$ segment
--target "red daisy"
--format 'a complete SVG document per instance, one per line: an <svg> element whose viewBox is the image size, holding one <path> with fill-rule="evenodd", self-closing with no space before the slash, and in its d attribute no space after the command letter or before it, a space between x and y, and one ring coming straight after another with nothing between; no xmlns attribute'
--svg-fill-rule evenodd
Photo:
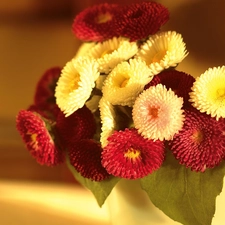
<svg viewBox="0 0 225 225"><path fill-rule="evenodd" d="M138 133L136 129L132 128L133 129L126 129L123 131L115 131L108 139L108 144L104 148L102 154L102 164L110 174L120 177L130 179L135 179L144 177L156 170L160 167L164 159L164 143L158 140L156 141L145 139L140 135Z"/></svg>
<svg viewBox="0 0 225 225"><path fill-rule="evenodd" d="M64 113L60 111L58 114L56 122L56 128L62 140L63 144L67 145L65 146L70 146L75 144L75 143L81 139L88 139L93 137L95 133L96 129L96 125L94 117L90 110L85 106L74 112L74 113L67 117L65 117Z"/></svg>
<svg viewBox="0 0 225 225"><path fill-rule="evenodd" d="M145 86L145 89L147 89L151 86L155 86L160 83L166 86L167 89L172 89L178 97L182 97L184 102L183 106L184 108L191 107L191 103L189 101L189 92L191 92L191 87L192 87L195 80L195 78L188 74L180 71L174 70L166 70L154 76L150 83Z"/></svg>
<svg viewBox="0 0 225 225"><path fill-rule="evenodd" d="M191 169L195 171L199 171L204 172L206 168L212 168L216 166L221 162L225 155L225 120L221 119L217 121L209 115L201 113L199 111L192 109L194 110L185 110L185 120L183 128L179 133L174 136L173 140L168 143L173 153L180 163Z"/></svg>
<svg viewBox="0 0 225 225"><path fill-rule="evenodd" d="M101 154L102 150L101 145L93 140L89 139L84 139L80 140L69 149L69 157L71 165L84 177L90 179L94 181L101 181L109 177L110 176L102 165L101 162Z"/></svg>
<svg viewBox="0 0 225 225"><path fill-rule="evenodd" d="M59 67L55 67L48 69L42 76L37 84L35 93L34 98L34 104L36 108L46 112L46 114L48 114L54 118L55 118L59 110L58 106L56 105L55 90L56 84L60 76L61 72L61 68Z"/></svg>
<svg viewBox="0 0 225 225"><path fill-rule="evenodd" d="M36 160L39 164L44 165L53 166L63 162L64 158L63 153L54 142L55 140L55 135L54 128L50 120L45 119L37 113L30 111L25 110L21 110L18 114L16 120L16 126L28 150L31 154Z"/></svg>
<svg viewBox="0 0 225 225"><path fill-rule="evenodd" d="M105 3L97 5L88 8L83 11L76 16L73 23L72 28L73 32L76 36L78 38L81 40L86 41L90 41L101 42L111 38L115 36L119 36L115 33L114 25L115 25L114 21L117 17L118 10L119 8L117 4L112 4Z"/></svg>
<svg viewBox="0 0 225 225"><path fill-rule="evenodd" d="M120 13L120 18L115 22L118 22L116 29L120 35L125 37L130 38L131 41L141 40L146 38L150 35L154 34L159 31L160 27L166 23L168 21L169 17L169 12L167 8L166 8L162 5L158 3L150 1L145 1L147 2L135 3L123 7Z"/></svg>

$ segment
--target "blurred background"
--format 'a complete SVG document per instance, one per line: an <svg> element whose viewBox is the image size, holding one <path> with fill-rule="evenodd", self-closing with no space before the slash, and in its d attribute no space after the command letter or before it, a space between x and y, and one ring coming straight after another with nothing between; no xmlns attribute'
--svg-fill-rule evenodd
<svg viewBox="0 0 225 225"><path fill-rule="evenodd" d="M0 3L0 180L10 180L48 181L70 183L76 183L73 178L64 165L53 168L38 165L34 159L30 157L29 153L25 148L15 128L15 118L19 110L27 108L32 102L36 84L41 75L49 68L55 66L59 66L63 67L74 55L81 42L72 35L71 26L75 15L86 7L101 2L119 2L121 1L81 0L83 1L71 0L63 0L59 1L51 0L22 0L11 3L7 0L1 0ZM172 0L157 0L169 8L171 17L169 21L163 28L163 30L174 30L182 34L187 46L189 53L188 57L179 65L178 69L190 74L194 76L198 76L210 67L217 66L225 64L225 28L224 24L225 16L225 2L222 0ZM125 4L130 1L124 1Z"/></svg>
<svg viewBox="0 0 225 225"><path fill-rule="evenodd" d="M25 149L23 144L15 128L15 117L19 110L27 108L33 101L34 90L38 80L45 70L53 66L59 66L63 67L67 61L73 57L80 43L72 34L71 27L74 16L83 9L88 6L105 1L101 0L85 0L81 1L71 0L63 0L59 1L49 0L24 0L16 1L11 4L5 0L1 0L0 3L0 179L21 179L64 180L69 181L73 180L63 166L52 168L40 166L33 160ZM163 30L175 30L183 35L184 41L186 42L189 53L188 57L180 64L179 69L191 74L197 76L204 72L207 68L224 64L225 54L225 27L223 23L225 19L225 4L223 0L197 0L193 1L187 0L157 0L170 9L170 20L163 28ZM121 2L118 0L110 0L107 2ZM130 1L124 1L125 4Z"/></svg>

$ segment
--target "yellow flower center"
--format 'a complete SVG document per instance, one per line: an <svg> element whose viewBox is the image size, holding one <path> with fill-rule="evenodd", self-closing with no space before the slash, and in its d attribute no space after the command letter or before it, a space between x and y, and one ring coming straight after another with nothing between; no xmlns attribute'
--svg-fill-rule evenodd
<svg viewBox="0 0 225 225"><path fill-rule="evenodd" d="M122 82L120 86L122 88L126 86L129 80L129 78L127 79L125 78Z"/></svg>
<svg viewBox="0 0 225 225"><path fill-rule="evenodd" d="M78 83L80 82L80 76L76 76L73 80L71 80L68 86L69 93L70 92L71 92L77 89L78 89L79 85Z"/></svg>
<svg viewBox="0 0 225 225"><path fill-rule="evenodd" d="M157 118L158 116L158 108L152 107L150 107L149 110L149 115L153 117L151 118Z"/></svg>
<svg viewBox="0 0 225 225"><path fill-rule="evenodd" d="M141 152L142 151L132 148L129 149L124 153L124 157L134 160L138 158L139 156L140 158Z"/></svg>
<svg viewBox="0 0 225 225"><path fill-rule="evenodd" d="M111 20L112 18L111 14L107 13L103 14L99 14L97 18L96 19L96 23L100 24L105 23Z"/></svg>
<svg viewBox="0 0 225 225"><path fill-rule="evenodd" d="M162 50L162 51L156 53L152 59L152 63L159 62L163 59L166 53L166 50Z"/></svg>
<svg viewBox="0 0 225 225"><path fill-rule="evenodd" d="M36 149L34 150L38 149L37 134L35 133L33 134L28 131L27 134L28 136L29 134L30 140L29 144L31 145L33 149Z"/></svg>
<svg viewBox="0 0 225 225"><path fill-rule="evenodd" d="M105 50L101 55L101 58L108 54L110 54L115 50L113 50L107 49L109 50Z"/></svg>
<svg viewBox="0 0 225 225"><path fill-rule="evenodd" d="M201 143L203 139L204 136L202 131L198 130L194 131L194 133L192 134L192 138L195 143Z"/></svg>
<svg viewBox="0 0 225 225"><path fill-rule="evenodd" d="M221 88L217 90L217 97L220 98L225 98L225 89Z"/></svg>

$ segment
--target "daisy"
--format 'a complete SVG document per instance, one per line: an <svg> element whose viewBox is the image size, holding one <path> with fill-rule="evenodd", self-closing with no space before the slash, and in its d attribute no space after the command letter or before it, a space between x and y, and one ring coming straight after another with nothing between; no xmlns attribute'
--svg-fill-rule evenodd
<svg viewBox="0 0 225 225"><path fill-rule="evenodd" d="M102 165L101 162L101 155L102 149L100 145L96 142L94 140L88 139L83 139L81 140L80 140L70 148L68 153L71 165L84 177L90 179L94 181L101 181L106 179L110 176Z"/></svg>
<svg viewBox="0 0 225 225"><path fill-rule="evenodd" d="M102 73L108 74L116 65L123 61L127 60L132 57L137 53L138 49L137 43L135 42L130 42L127 38L118 37L120 38L114 37L113 38L97 44L89 50L88 56L92 57L97 60L97 61L99 65L99 71Z"/></svg>
<svg viewBox="0 0 225 225"><path fill-rule="evenodd" d="M158 3L150 1L151 2L144 2L131 4L124 7L122 9L120 13L120 18L117 20L119 21L116 28L120 34L120 35L128 38L132 41L140 40L146 38L150 35L152 35L159 31L160 27L166 23L168 21L169 17L169 12L167 8L166 8L162 5Z"/></svg>
<svg viewBox="0 0 225 225"><path fill-rule="evenodd" d="M183 124L184 117L182 107L183 103L183 99L175 95L175 94L171 89L167 90L166 87L161 84L155 85L157 86L152 86L148 89L144 91L139 95L134 104L133 109L133 116L134 126L143 137L156 140L168 140L172 139L174 135L182 128Z"/></svg>
<svg viewBox="0 0 225 225"><path fill-rule="evenodd" d="M83 107L86 101L90 96L93 88L95 85L95 80L98 78L99 74L98 70L98 66L95 60L84 57L80 57L76 59L73 59L67 63L65 67L63 68L62 73L57 83L55 92L56 102L60 109L64 112L66 116L70 115L78 109Z"/></svg>
<svg viewBox="0 0 225 225"><path fill-rule="evenodd" d="M218 67L210 68L204 73L199 77L196 80L192 88L192 92L190 94L190 102L191 100L193 106L202 112L204 112L207 114L211 115L212 117L216 117L217 121L220 117L225 118L225 66L221 66L223 67Z"/></svg>
<svg viewBox="0 0 225 225"><path fill-rule="evenodd" d="M115 23L114 21L117 17L117 12L119 8L118 5L114 4L103 3L103 4L96 5L88 8L84 10L75 17L72 27L73 32L76 36L77 38L82 40L84 41L88 41L101 42L111 38L118 35L115 28L114 29Z"/></svg>
<svg viewBox="0 0 225 225"><path fill-rule="evenodd" d="M94 117L90 110L85 106L83 106L83 107L79 109L72 114L66 118L63 112L60 112L57 117L56 124L56 128L65 146L70 146L75 144L78 140L83 139L91 138L94 136L96 129L96 125Z"/></svg>
<svg viewBox="0 0 225 225"><path fill-rule="evenodd" d="M145 139L140 135L138 133L136 129L132 128L133 129L126 129L123 131L115 131L108 139L108 144L104 148L102 152L102 165L106 168L107 172L114 176L129 179L137 179L146 176L156 170L160 167L164 159L164 144L160 141L156 141Z"/></svg>
<svg viewBox="0 0 225 225"><path fill-rule="evenodd" d="M165 70L167 71L163 71L157 75L155 75L151 81L145 86L145 89L147 89L151 86L155 86L160 83L163 85L165 85L167 89L172 89L178 97L182 97L184 102L183 107L186 108L191 106L190 102L189 101L189 92L191 92L191 87L192 87L195 80L195 78L188 74L180 71L174 70Z"/></svg>
<svg viewBox="0 0 225 225"><path fill-rule="evenodd" d="M105 81L102 90L104 96L110 103L114 105L133 106L134 102L136 98L144 88L145 85L150 82L153 76L150 76L151 72L147 66L144 61L136 59L132 59L128 62L124 62L117 65L114 69L108 76Z"/></svg>
<svg viewBox="0 0 225 225"><path fill-rule="evenodd" d="M36 160L39 164L43 165L52 166L57 165L63 162L64 158L63 153L54 142L56 137L55 131L51 121L43 118L37 113L31 111L25 110L20 110L17 116L16 121L16 126L27 148L30 153Z"/></svg>
<svg viewBox="0 0 225 225"><path fill-rule="evenodd" d="M186 46L181 35L182 34L177 33L174 31L168 31L166 32L161 32L151 36L150 37L141 47L139 52L137 54L137 58L140 58L144 60L151 70L153 75L157 74L163 70L168 68L171 67L176 67L187 55Z"/></svg>
<svg viewBox="0 0 225 225"><path fill-rule="evenodd" d="M221 162L225 155L225 120L221 118L218 122L210 116L202 113L196 110L185 110L185 119L183 128L174 136L173 140L168 143L173 153L180 163L191 169L195 171L199 171L204 172L208 168L212 168L216 166Z"/></svg>

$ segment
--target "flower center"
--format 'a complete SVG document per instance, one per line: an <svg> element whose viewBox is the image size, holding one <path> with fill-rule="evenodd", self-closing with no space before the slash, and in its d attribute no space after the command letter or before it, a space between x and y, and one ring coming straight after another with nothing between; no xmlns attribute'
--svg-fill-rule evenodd
<svg viewBox="0 0 225 225"><path fill-rule="evenodd" d="M126 77L122 82L120 86L122 88L126 86L129 80L129 78L126 79Z"/></svg>
<svg viewBox="0 0 225 225"><path fill-rule="evenodd" d="M217 94L218 98L225 98L225 89L221 88L217 90Z"/></svg>
<svg viewBox="0 0 225 225"><path fill-rule="evenodd" d="M149 110L149 115L153 118L157 118L158 116L158 108L152 107L150 107Z"/></svg>
<svg viewBox="0 0 225 225"><path fill-rule="evenodd" d="M201 143L203 139L204 136L202 131L201 130L197 130L193 132L192 137L193 141L196 143Z"/></svg>
<svg viewBox="0 0 225 225"><path fill-rule="evenodd" d="M37 150L38 149L37 134L33 133L35 134L33 134L28 131L27 134L28 135L30 140L29 139L29 144L32 148L33 149Z"/></svg>
<svg viewBox="0 0 225 225"><path fill-rule="evenodd" d="M103 14L99 14L97 18L96 17L96 22L99 24L105 23L111 20L112 18L111 14L107 13Z"/></svg>
<svg viewBox="0 0 225 225"><path fill-rule="evenodd" d="M133 148L132 147L130 148L124 153L124 157L134 160L140 157L141 153L141 151Z"/></svg>
<svg viewBox="0 0 225 225"><path fill-rule="evenodd" d="M69 92L71 92L77 89L78 89L79 85L80 84L78 84L80 80L80 76L75 77L72 81L71 79L71 81L69 85L68 84L68 88Z"/></svg>
<svg viewBox="0 0 225 225"><path fill-rule="evenodd" d="M114 50L107 49L109 50L105 50L101 55L101 58L105 56L106 55L111 54Z"/></svg>
<svg viewBox="0 0 225 225"><path fill-rule="evenodd" d="M162 51L156 53L153 58L152 61L152 63L159 62L163 59L166 53L166 50L162 50Z"/></svg>

